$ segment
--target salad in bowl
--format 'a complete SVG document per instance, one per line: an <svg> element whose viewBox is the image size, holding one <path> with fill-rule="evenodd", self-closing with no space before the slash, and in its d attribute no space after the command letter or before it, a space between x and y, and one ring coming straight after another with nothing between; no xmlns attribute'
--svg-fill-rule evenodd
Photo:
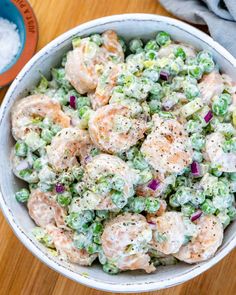
<svg viewBox="0 0 236 295"><path fill-rule="evenodd" d="M89 266L95 261L99 262L106 273L115 274L123 271L141 269L148 273L153 272L161 265L176 264L179 260L190 264L204 261L212 257L222 243L225 229L236 216L235 200L236 184L236 85L229 76L221 72L209 50L198 50L191 45L173 40L168 32L158 31L153 39L143 42L139 37L126 43L114 30L107 30L100 34L93 34L87 37L76 37L72 39L72 48L63 57L59 67L52 68L50 80L42 76L40 83L26 96L18 100L12 107L12 133L16 141L11 155L13 171L16 176L28 183L28 187L17 191L15 195L17 201L26 204L30 216L37 226L32 230L35 238L56 255L72 263Z"/></svg>

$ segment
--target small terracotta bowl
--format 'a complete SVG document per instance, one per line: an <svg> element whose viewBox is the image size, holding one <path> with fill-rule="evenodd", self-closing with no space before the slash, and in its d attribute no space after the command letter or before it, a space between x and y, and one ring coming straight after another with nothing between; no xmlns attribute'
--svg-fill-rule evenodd
<svg viewBox="0 0 236 295"><path fill-rule="evenodd" d="M38 38L38 26L37 21L32 8L29 3L25 0L0 0L1 9L0 10L0 17L7 19L12 22L17 26L20 37L21 45L19 49L17 54L11 62L11 63L6 66L0 74L0 88L10 83L16 77L19 72L27 62L33 55L36 49Z"/></svg>

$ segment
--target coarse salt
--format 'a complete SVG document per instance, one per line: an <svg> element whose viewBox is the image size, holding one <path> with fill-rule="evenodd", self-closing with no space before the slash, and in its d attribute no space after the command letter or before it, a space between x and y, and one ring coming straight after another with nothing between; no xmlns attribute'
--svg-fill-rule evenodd
<svg viewBox="0 0 236 295"><path fill-rule="evenodd" d="M16 56L21 45L20 38L16 25L6 19L0 17L0 74L4 69L13 59Z"/></svg>

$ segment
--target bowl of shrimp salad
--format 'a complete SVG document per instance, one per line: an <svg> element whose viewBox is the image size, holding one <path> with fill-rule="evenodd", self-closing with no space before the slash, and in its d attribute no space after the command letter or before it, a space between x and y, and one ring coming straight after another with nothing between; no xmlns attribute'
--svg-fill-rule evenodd
<svg viewBox="0 0 236 295"><path fill-rule="evenodd" d="M1 206L6 218L19 238L29 250L50 267L75 281L99 289L116 292L136 292L156 290L172 286L190 279L211 267L226 255L236 244L235 224L236 160L236 61L227 51L202 32L182 22L170 18L145 14L128 14L102 18L81 25L67 32L50 43L32 58L10 87L2 105L0 127L1 143Z"/></svg>

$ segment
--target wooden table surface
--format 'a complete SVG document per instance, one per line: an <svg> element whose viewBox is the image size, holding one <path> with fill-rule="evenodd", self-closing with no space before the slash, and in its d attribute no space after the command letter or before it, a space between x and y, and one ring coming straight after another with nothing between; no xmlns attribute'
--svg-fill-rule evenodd
<svg viewBox="0 0 236 295"><path fill-rule="evenodd" d="M56 295L66 294L100 295L106 293L88 288L78 284L62 276L50 269L33 256L18 240L0 212L0 295L16 294L31 295L36 294L45 295L49 294ZM46 44L60 34L77 25L92 19L108 15L134 12L153 13L170 16L170 14L161 7L156 0L30 0L38 19L39 27L39 35L38 50ZM226 295L231 295L236 294L236 251L232 251L225 259L203 274L192 280L179 286L157 292L145 293L146 294L173 295L182 294L201 295L206 294L213 295L217 294ZM7 89L0 90L0 102L3 97Z"/></svg>

